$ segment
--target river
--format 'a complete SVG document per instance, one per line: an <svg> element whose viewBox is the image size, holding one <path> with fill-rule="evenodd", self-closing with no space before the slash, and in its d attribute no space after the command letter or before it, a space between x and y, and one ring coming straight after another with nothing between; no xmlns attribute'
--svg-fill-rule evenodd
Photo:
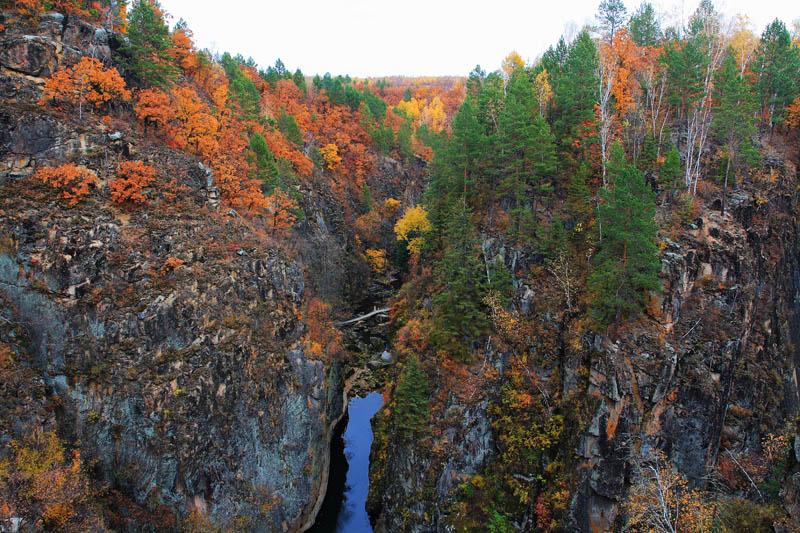
<svg viewBox="0 0 800 533"><path fill-rule="evenodd" d="M373 392L362 398L353 398L348 405L348 421L343 435L339 434L335 435L331 447L331 463L328 489L322 506L315 523L308 533L373 533L365 507L369 486L369 457L373 436L370 421L382 404L382 394Z"/></svg>

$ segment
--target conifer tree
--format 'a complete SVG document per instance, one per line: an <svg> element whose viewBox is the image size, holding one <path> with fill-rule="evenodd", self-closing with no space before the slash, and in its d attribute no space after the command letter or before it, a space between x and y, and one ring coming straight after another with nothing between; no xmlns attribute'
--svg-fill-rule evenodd
<svg viewBox="0 0 800 533"><path fill-rule="evenodd" d="M762 129L765 122L773 132L775 124L780 124L784 122L786 108L798 94L797 78L800 67L800 49L793 45L791 37L784 24L776 18L766 29L762 35L754 63L754 69L758 74L758 91L761 105Z"/></svg>
<svg viewBox="0 0 800 533"><path fill-rule="evenodd" d="M535 221L536 196L547 186L555 171L555 154L553 138L548 125L536 110L537 104L528 76L521 68L513 73L509 85L505 106L499 116L500 132L498 142L500 171L503 176L500 185L501 192L510 198L513 224L512 234L515 238L519 238L523 219L532 215L527 205L528 195L533 194L533 217Z"/></svg>
<svg viewBox="0 0 800 533"><path fill-rule="evenodd" d="M147 87L154 86L163 88L171 84L177 73L177 68L172 64L174 59L168 51L172 46L169 29L164 20L158 3L150 0L135 0L128 17L127 43L121 47L122 57L121 62L124 66L126 75L131 79L132 84L141 87Z"/></svg>
<svg viewBox="0 0 800 533"><path fill-rule="evenodd" d="M430 412L428 400L428 380L426 374L421 368L417 357L413 354L409 359L399 379L394 395L394 404L392 410L392 423L396 435L403 440L408 440L420 434L427 426L430 416Z"/></svg>
<svg viewBox="0 0 800 533"><path fill-rule="evenodd" d="M650 187L646 185L642 172L631 165L621 165L621 169L610 169L611 181L608 189L602 189L600 193L603 201L599 209L599 216L603 230L603 239L594 258L592 271L588 279L589 290L592 295L592 313L599 324L604 326L614 322L618 323L623 317L645 309L647 291L661 289L658 277L661 267L658 256L657 237L658 228L654 220L655 210L655 197Z"/></svg>
<svg viewBox="0 0 800 533"><path fill-rule="evenodd" d="M587 144L592 133L591 126L594 122L594 109L596 97L598 56L596 47L587 31L583 31L569 46L563 69L553 84L555 93L556 111L553 115L553 132L569 166L573 169L578 167L580 161L585 159L581 147Z"/></svg>
<svg viewBox="0 0 800 533"><path fill-rule="evenodd" d="M682 173L680 155L677 149L673 146L667 154L664 161L659 170L659 182L661 186L665 188L668 192L667 198L671 202L674 197L675 192L681 185L681 175Z"/></svg>
<svg viewBox="0 0 800 533"><path fill-rule="evenodd" d="M728 183L731 169L735 169L739 153L743 150L745 154L758 154L757 150L753 147L751 139L757 132L754 116L755 107L751 91L740 72L732 50L728 51L715 85L717 102L714 118L714 127L717 135L727 151L727 157L722 200L722 215L724 216L726 207Z"/></svg>
<svg viewBox="0 0 800 533"><path fill-rule="evenodd" d="M473 226L470 220L472 212L463 204L454 208L454 213L449 217L447 230L444 240L446 244L442 259L437 264L434 272L440 292L433 296L433 314L434 330L431 335L437 347L460 359L467 359L471 351L471 346L480 333L485 330L487 320L482 300L485 294L486 285L484 268L479 260Z"/></svg>
<svg viewBox="0 0 800 533"><path fill-rule="evenodd" d="M657 45L663 37L661 29L652 4L648 2L643 2L632 16L629 23L630 27L631 37L638 46L645 46L652 47Z"/></svg>

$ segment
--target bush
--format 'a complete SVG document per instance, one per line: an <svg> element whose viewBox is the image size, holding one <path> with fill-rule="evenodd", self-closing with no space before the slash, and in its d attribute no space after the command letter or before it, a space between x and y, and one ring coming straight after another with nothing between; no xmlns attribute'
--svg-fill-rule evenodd
<svg viewBox="0 0 800 533"><path fill-rule="evenodd" d="M89 185L95 183L98 179L96 175L93 171L69 163L55 167L45 167L40 169L34 174L34 178L39 180L46 185L58 191L60 197L68 201L69 205L73 206L77 204L79 200L89 194Z"/></svg>
<svg viewBox="0 0 800 533"><path fill-rule="evenodd" d="M110 182L109 187L111 193L112 201L118 204L121 204L129 202L135 204L145 203L146 198L142 191L153 182L155 178L155 170L152 166L146 165L140 161L127 161L120 163L117 178Z"/></svg>

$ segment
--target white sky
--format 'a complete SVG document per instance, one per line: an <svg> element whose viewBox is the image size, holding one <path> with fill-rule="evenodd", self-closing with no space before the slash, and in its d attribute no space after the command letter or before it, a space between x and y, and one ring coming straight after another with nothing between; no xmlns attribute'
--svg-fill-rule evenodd
<svg viewBox="0 0 800 533"><path fill-rule="evenodd" d="M574 34L586 23L593 23L599 0L408 0L400 2L381 0L226 0L222 2L203 0L160 0L161 4L173 17L172 24L181 17L186 20L199 47L251 57L262 67L270 66L279 57L292 72L299 66L306 75L330 73L366 77L397 75L466 75L479 63L487 72L496 69L509 51L516 50L525 60L538 57L563 34ZM794 0L717 0L714 5L729 16L738 13L748 14L758 35L777 16L789 26L800 14L800 5ZM672 22L693 12L699 1L656 1L652 4ZM625 0L629 15L639 4L639 0Z"/></svg>

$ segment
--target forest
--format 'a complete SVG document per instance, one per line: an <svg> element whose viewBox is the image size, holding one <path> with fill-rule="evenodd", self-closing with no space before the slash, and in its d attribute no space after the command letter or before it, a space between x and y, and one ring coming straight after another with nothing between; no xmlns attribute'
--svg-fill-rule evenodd
<svg viewBox="0 0 800 533"><path fill-rule="evenodd" d="M248 249L264 249L296 265L305 285L303 296L274 303L285 287L213 299L223 315L204 319L203 350L230 350L232 365L265 387L292 366L275 354L292 349L326 369L324 389L363 363L334 324L356 314L353 302L380 287L390 308L392 365L378 378L385 405L374 418L367 511L382 531L800 531L797 365L800 360L797 175L800 141L800 22L774 20L759 34L745 14L726 13L704 0L681 26L668 25L648 1L629 11L621 0L602 0L591 24L528 61L512 50L492 72L478 66L464 77L356 78L291 70L279 59L265 67L242 55L198 49L187 23L154 0L2 0L0 51L4 91L4 126L35 112L83 136L95 131L129 140L118 155L107 147L23 158L15 148L1 150L11 174L0 176L0 253L15 258L31 290L63 306L67 298L39 269L75 270L52 235L44 246L45 228L27 239L12 202L24 200L24 211L58 217L64 228L107 214L124 228L97 270L95 291L67 283L87 324L109 309L142 321L154 304L136 298L140 287L163 300L188 287L236 284ZM58 394L47 363L40 383L33 348L38 337L23 304L0 277L0 316L7 330L0 337L0 531L17 531L9 520L20 519L21 531L175 530L190 531L269 530L286 498L252 481L246 491L261 519L215 510L212 488L174 498L134 492L138 477L91 447L121 423L101 408L83 408L105 373L134 383L146 379L120 366L126 352L204 368L199 345L167 340L155 350L141 331L89 349L89 333L71 334L66 349L78 369L68 379L73 392ZM24 77L11 49L54 19L78 21L107 34L109 57L77 52ZM153 378L164 403L187 401L193 381L178 366ZM175 233L188 215L204 219L184 251L148 240L151 232ZM19 392L41 398L42 422L21 426ZM159 410L164 433L192 422L192 406ZM342 255L324 260L316 234L332 232ZM200 207L193 187L219 196L218 205ZM271 356L241 356L240 346L261 343ZM25 78L38 77L27 104L22 101ZM301 531L299 523L282 518L284 530ZM339 289L325 279L342 271ZM189 167L204 171L197 187Z"/></svg>

